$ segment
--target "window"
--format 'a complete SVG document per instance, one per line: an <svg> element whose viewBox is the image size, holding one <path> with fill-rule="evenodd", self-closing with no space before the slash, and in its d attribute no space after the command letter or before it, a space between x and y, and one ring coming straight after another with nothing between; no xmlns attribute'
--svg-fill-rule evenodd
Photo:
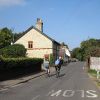
<svg viewBox="0 0 100 100"><path fill-rule="evenodd" d="M33 41L28 41L28 48L33 48Z"/></svg>

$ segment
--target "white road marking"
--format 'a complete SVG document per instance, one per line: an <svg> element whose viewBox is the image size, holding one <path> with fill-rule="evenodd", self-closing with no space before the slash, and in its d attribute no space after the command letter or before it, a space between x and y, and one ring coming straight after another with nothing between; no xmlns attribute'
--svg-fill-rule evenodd
<svg viewBox="0 0 100 100"><path fill-rule="evenodd" d="M64 97L70 97L74 96L75 92L76 91L69 90L65 90L63 94Z"/></svg>
<svg viewBox="0 0 100 100"><path fill-rule="evenodd" d="M57 90L57 91L54 91L54 90L50 91L46 96L51 96L52 97L56 96L57 97L62 95L62 96L67 98L67 97L72 97L75 96L77 94L79 96L83 98L97 98L99 96L97 95L96 91L93 90L86 90L86 91L85 90L64 90L63 92L62 90ZM77 93L78 93L78 94Z"/></svg>
<svg viewBox="0 0 100 100"><path fill-rule="evenodd" d="M54 92L54 90L50 91L46 96L50 96L49 95Z"/></svg>
<svg viewBox="0 0 100 100"><path fill-rule="evenodd" d="M35 100L41 96L39 95L35 96L37 97L32 98L32 100Z"/></svg>
<svg viewBox="0 0 100 100"><path fill-rule="evenodd" d="M60 95L62 90L58 90L58 91L50 95L53 96L59 96Z"/></svg>
<svg viewBox="0 0 100 100"><path fill-rule="evenodd" d="M93 90L89 90L85 92L89 95L85 95L89 98L97 98L98 96L99 95L95 94L97 92Z"/></svg>

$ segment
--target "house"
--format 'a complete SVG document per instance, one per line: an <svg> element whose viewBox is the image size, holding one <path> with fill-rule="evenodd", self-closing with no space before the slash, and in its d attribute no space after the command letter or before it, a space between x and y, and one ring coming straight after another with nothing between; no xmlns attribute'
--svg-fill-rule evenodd
<svg viewBox="0 0 100 100"><path fill-rule="evenodd" d="M67 45L66 45L63 43L62 43L59 50L59 56L61 56L63 58L64 62L69 62L71 55Z"/></svg>
<svg viewBox="0 0 100 100"><path fill-rule="evenodd" d="M27 50L27 55L28 57L39 58L50 58L50 55L54 55L53 56L55 60L59 54L60 43L59 43L50 37L48 36L44 33L43 32L43 23L41 19L39 18L37 18L36 27L34 26L32 26L26 30L22 36L14 43L17 44L23 44Z"/></svg>

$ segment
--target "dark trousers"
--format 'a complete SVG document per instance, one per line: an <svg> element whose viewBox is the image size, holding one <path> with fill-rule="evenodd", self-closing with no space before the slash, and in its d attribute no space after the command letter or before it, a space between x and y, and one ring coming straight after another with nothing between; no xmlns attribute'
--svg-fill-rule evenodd
<svg viewBox="0 0 100 100"><path fill-rule="evenodd" d="M55 69L57 72L57 68L58 68L60 72L61 66L59 65L55 65Z"/></svg>

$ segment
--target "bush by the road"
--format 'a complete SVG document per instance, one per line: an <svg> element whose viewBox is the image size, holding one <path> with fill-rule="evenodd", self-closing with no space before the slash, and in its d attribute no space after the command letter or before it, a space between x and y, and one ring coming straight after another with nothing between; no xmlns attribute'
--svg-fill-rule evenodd
<svg viewBox="0 0 100 100"><path fill-rule="evenodd" d="M1 81L14 78L21 77L25 75L25 76L28 75L41 71L41 63L44 61L42 59L36 58L6 58L0 57L0 81Z"/></svg>
<svg viewBox="0 0 100 100"><path fill-rule="evenodd" d="M2 55L4 57L9 57L7 58L12 57L16 58L19 57L25 57L26 53L26 50L24 46L20 44L13 44L15 45L11 45L4 48L0 49L0 55Z"/></svg>
<svg viewBox="0 0 100 100"><path fill-rule="evenodd" d="M44 61L42 59L38 58L8 58L0 57L0 70L5 70L17 68L18 70L18 68L21 69L25 68L26 67L27 68L32 67L35 69L33 70L41 69L40 66L36 66L38 65L42 65L40 64ZM39 67L39 68L38 69L38 67Z"/></svg>

